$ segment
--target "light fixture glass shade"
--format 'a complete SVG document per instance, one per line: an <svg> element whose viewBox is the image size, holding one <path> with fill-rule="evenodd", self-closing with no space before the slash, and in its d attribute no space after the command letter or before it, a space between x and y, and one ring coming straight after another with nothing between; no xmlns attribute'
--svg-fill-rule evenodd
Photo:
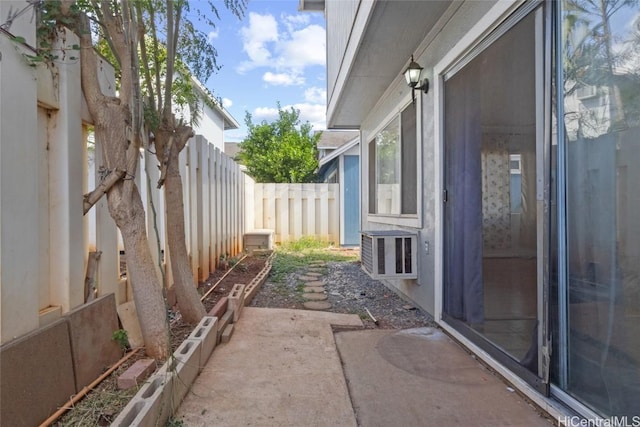
<svg viewBox="0 0 640 427"><path fill-rule="evenodd" d="M420 80L421 75L423 68L417 63L412 60L407 68L404 73L405 78L407 83L410 87L415 87Z"/></svg>

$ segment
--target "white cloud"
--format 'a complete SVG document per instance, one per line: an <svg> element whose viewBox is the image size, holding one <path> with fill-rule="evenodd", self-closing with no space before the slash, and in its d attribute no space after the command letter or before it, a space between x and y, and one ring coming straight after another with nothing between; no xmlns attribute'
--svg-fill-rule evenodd
<svg viewBox="0 0 640 427"><path fill-rule="evenodd" d="M241 37L243 41L243 49L247 54L250 61L241 64L239 72L243 72L249 69L268 64L271 59L271 53L268 45L278 41L278 27L275 18L271 15L262 15L251 12L249 15L249 26L242 27L240 31Z"/></svg>
<svg viewBox="0 0 640 427"><path fill-rule="evenodd" d="M314 130L322 130L326 128L326 109L325 105L309 103L299 103L292 105L282 106L282 110L289 110L292 106L301 112L299 118L301 123L309 122L313 127ZM271 107L258 107L253 111L252 118L255 124L264 120L268 122L275 121L278 117L278 109Z"/></svg>
<svg viewBox="0 0 640 427"><path fill-rule="evenodd" d="M288 31L291 32L298 28L306 25L310 22L310 18L309 14L299 14L295 15L283 15L281 19L283 23L287 28Z"/></svg>
<svg viewBox="0 0 640 427"><path fill-rule="evenodd" d="M282 43L282 50L281 55L277 58L279 66L286 66L294 68L301 68L314 65L324 65L326 62L325 43L325 29L318 25L311 25L300 30L290 33L290 39Z"/></svg>
<svg viewBox="0 0 640 427"><path fill-rule="evenodd" d="M232 100L228 98L222 98L222 103L223 107L227 109L231 107L233 104Z"/></svg>
<svg viewBox="0 0 640 427"><path fill-rule="evenodd" d="M254 123L263 121L261 120L265 120L268 122L275 120L278 116L278 109L270 107L259 107L254 110L252 117Z"/></svg>
<svg viewBox="0 0 640 427"><path fill-rule="evenodd" d="M326 90L318 87L311 87L305 90L304 97L307 102L314 103L319 103L323 104L326 103L326 94L327 96Z"/></svg>
<svg viewBox="0 0 640 427"><path fill-rule="evenodd" d="M208 41L211 43L216 39L219 37L219 32L216 28L216 30L210 31L208 34Z"/></svg>
<svg viewBox="0 0 640 427"><path fill-rule="evenodd" d="M321 130L326 129L326 109L325 105L308 103L298 103L293 106L300 111L300 121L303 123L308 121L312 125L314 130Z"/></svg>
<svg viewBox="0 0 640 427"><path fill-rule="evenodd" d="M244 140L246 138L247 134L246 129L235 129L233 130L226 130L224 136L225 142L240 142Z"/></svg>
<svg viewBox="0 0 640 427"><path fill-rule="evenodd" d="M288 73L278 73L266 72L263 76L263 81L269 84L274 85L283 86L302 85L305 81L303 77L296 72Z"/></svg>
<svg viewBox="0 0 640 427"><path fill-rule="evenodd" d="M325 31L322 26L313 24L309 25L310 19L307 15L284 15L278 23L272 14L261 15L256 13L249 13L249 25L242 27L240 32L243 43L243 49L249 58L236 69L240 73L260 67L270 68L269 74L265 73L263 79L267 84L282 85L303 84L298 77L302 76L306 67L317 65L324 66L326 62L325 45ZM290 81L284 78L284 74L289 75Z"/></svg>

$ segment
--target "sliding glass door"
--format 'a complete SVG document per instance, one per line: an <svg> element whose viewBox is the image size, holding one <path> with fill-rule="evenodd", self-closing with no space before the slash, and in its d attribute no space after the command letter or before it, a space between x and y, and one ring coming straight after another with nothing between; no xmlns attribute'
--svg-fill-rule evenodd
<svg viewBox="0 0 640 427"><path fill-rule="evenodd" d="M557 264L566 267L559 272L556 290L559 303L554 311L558 339L553 380L563 391L602 416L640 416L640 222L638 218L640 211L640 3L636 1L601 0L563 0L558 3L558 70L557 89L559 122L558 145L558 173L565 177L566 183L560 186L558 232L563 250L559 250Z"/></svg>
<svg viewBox="0 0 640 427"><path fill-rule="evenodd" d="M539 240L545 219L539 213L538 193L548 183L540 167L543 149L542 96L536 88L543 76L544 67L541 61L542 21L542 6L516 15L495 33L464 62L445 75L444 93L445 163L445 258L443 311L448 322L520 373L541 385L541 322L543 286L539 262Z"/></svg>

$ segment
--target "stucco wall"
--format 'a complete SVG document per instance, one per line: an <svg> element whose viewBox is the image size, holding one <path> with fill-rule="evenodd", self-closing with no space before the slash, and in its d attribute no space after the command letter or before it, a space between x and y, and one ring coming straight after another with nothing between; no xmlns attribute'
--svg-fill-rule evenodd
<svg viewBox="0 0 640 427"><path fill-rule="evenodd" d="M436 244L436 211L439 207L438 198L442 195L436 186L441 169L436 161L439 140L436 136L435 109L438 101L432 88L427 94L416 92L417 110L420 118L422 136L418 135L418 157L421 161L418 166L421 183L420 202L422 212L418 227L411 227L389 224L389 220L383 223L373 221L366 211L369 205L368 192L369 160L367 146L376 133L411 102L411 91L407 86L403 76L399 75L376 106L368 115L362 124L361 130L362 134L361 154L362 204L364 208L361 217L364 230L401 229L418 232L418 260L419 276L417 280L395 280L386 282L430 313L434 313L436 268L435 262ZM486 1L480 2L471 1L460 4L453 4L447 12L452 15L444 28L436 35L428 34L427 39L432 38L431 42L416 46L416 52L420 46L424 51L414 58L425 70L433 88L433 68L489 10L495 2Z"/></svg>

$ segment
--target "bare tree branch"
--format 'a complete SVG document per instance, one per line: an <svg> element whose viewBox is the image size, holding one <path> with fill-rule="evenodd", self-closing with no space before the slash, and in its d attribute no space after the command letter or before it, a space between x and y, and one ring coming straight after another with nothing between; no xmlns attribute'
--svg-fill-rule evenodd
<svg viewBox="0 0 640 427"><path fill-rule="evenodd" d="M164 98L164 102L162 115L164 120L169 120L172 113L171 109L172 105L171 98L172 82L174 70L174 62L176 53L174 49L175 43L173 38L178 36L174 31L174 4L173 0L167 0L167 9L166 13L167 25L167 60L165 76Z"/></svg>
<svg viewBox="0 0 640 427"><path fill-rule="evenodd" d="M93 206L100 200L102 196L108 192L108 190L126 175L126 171L119 169L114 169L104 179L92 192L88 193L83 196L83 214L86 215Z"/></svg>
<svg viewBox="0 0 640 427"><path fill-rule="evenodd" d="M88 17L83 14L80 15L78 24L79 28L80 45L82 50L80 57L82 70L81 77L81 83L84 94L87 99L87 105L92 116L95 117L97 113L97 105L104 104L106 97L101 91L98 77L97 62L97 56L94 50L93 45Z"/></svg>

